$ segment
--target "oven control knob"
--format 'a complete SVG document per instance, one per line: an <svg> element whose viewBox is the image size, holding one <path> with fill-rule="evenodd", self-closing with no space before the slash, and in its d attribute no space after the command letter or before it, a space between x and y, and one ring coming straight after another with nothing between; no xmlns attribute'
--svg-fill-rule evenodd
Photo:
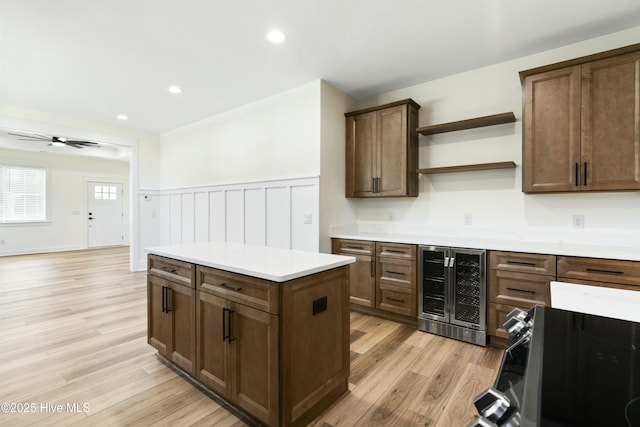
<svg viewBox="0 0 640 427"><path fill-rule="evenodd" d="M494 423L488 420L487 418L480 416L466 426L467 427L499 427Z"/></svg>
<svg viewBox="0 0 640 427"><path fill-rule="evenodd" d="M514 336L524 329L527 325L527 312L517 308L514 308L507 316L507 320L505 321L503 326L510 336Z"/></svg>
<svg viewBox="0 0 640 427"><path fill-rule="evenodd" d="M505 395L499 391L493 388L490 388L478 396L474 400L474 404L480 415L490 421L496 423L505 416L511 405L511 403Z"/></svg>

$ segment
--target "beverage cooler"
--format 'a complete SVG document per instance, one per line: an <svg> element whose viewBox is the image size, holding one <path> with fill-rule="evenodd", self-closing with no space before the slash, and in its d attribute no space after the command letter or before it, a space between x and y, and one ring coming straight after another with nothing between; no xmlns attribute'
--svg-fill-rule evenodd
<svg viewBox="0 0 640 427"><path fill-rule="evenodd" d="M486 342L486 274L485 261L486 255L484 250L429 246L420 246L419 255L419 309L418 326L420 330L484 346Z"/></svg>

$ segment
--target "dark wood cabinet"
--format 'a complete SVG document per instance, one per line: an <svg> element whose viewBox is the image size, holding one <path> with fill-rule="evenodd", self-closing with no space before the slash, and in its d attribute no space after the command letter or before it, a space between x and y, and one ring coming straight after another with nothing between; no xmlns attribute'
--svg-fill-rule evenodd
<svg viewBox="0 0 640 427"><path fill-rule="evenodd" d="M149 263L149 273L147 277L148 301L147 311L148 317L148 343L154 347L165 357L189 373L194 373L195 349L195 334L194 325L195 319L194 300L195 290L192 286L192 269L188 263L183 263L155 256Z"/></svg>
<svg viewBox="0 0 640 427"><path fill-rule="evenodd" d="M376 242L376 309L392 312L412 318L417 320L417 301L416 290L417 276L416 245L380 242Z"/></svg>
<svg viewBox="0 0 640 427"><path fill-rule="evenodd" d="M636 46L628 49L613 51L521 72L523 80L523 191L527 193L620 190L640 190L640 47Z"/></svg>
<svg viewBox="0 0 640 427"><path fill-rule="evenodd" d="M605 259L559 256L558 259L558 281L582 284L640 291L640 262L636 261L610 260Z"/></svg>
<svg viewBox="0 0 640 427"><path fill-rule="evenodd" d="M350 303L368 307L375 307L376 301L375 295L376 285L376 271L375 248L375 242L341 239L332 239L332 253L340 255L352 256L356 258L356 262L350 265Z"/></svg>
<svg viewBox="0 0 640 427"><path fill-rule="evenodd" d="M527 310L535 305L543 305L547 306L551 304L550 293L550 282L556 279L556 255L550 255L509 252L491 251L489 255L488 297L488 315L487 332L490 338L490 343L495 346L504 347L509 337L503 326L505 320L508 313L515 308Z"/></svg>
<svg viewBox="0 0 640 427"><path fill-rule="evenodd" d="M418 195L418 147L417 130L419 105L411 99L408 99L373 108L346 113L346 197L397 197Z"/></svg>
<svg viewBox="0 0 640 427"><path fill-rule="evenodd" d="M196 377L208 387L267 424L275 426L278 422L279 410L278 401L279 379L278 354L279 320L277 316L237 303L216 296L203 291L198 291L197 314L197 364Z"/></svg>
<svg viewBox="0 0 640 427"><path fill-rule="evenodd" d="M344 239L333 238L332 243L332 253L356 257L356 263L350 265L351 270L350 291L351 309L368 314L415 325L417 317L417 263L416 259L417 245Z"/></svg>

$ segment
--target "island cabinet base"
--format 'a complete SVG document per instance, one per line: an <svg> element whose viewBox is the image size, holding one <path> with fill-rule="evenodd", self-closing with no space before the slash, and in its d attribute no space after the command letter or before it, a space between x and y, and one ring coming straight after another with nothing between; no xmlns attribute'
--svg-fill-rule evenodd
<svg viewBox="0 0 640 427"><path fill-rule="evenodd" d="M349 359L349 266L343 266L284 282L275 282L194 264L195 276L193 298L193 309L195 320L190 335L195 337L195 352L191 370L162 353L166 360L192 379L194 383L209 390L243 413L249 414L259 423L271 426L298 426L307 425L348 389ZM162 306L165 311L174 293L165 293ZM159 316L150 315L149 333L158 329L152 322Z"/></svg>

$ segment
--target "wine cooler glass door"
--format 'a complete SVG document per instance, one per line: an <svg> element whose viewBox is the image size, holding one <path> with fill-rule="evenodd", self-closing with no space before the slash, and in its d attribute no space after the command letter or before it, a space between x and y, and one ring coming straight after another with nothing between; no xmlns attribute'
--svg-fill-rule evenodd
<svg viewBox="0 0 640 427"><path fill-rule="evenodd" d="M484 274L485 270L485 256L483 251L465 250L461 250L455 249L451 255L454 259L453 266L453 282L451 299L452 303L451 323L469 327L480 330L485 330L485 278Z"/></svg>
<svg viewBox="0 0 640 427"><path fill-rule="evenodd" d="M447 248L433 247L422 247L420 253L421 282L419 291L421 318L445 321L449 320L447 281L447 266L449 258Z"/></svg>

